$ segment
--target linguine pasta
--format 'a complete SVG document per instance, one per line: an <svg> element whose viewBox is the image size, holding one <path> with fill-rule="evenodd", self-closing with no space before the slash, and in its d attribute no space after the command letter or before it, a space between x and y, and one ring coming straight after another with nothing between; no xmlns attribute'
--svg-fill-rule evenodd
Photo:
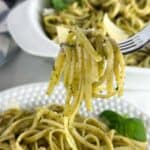
<svg viewBox="0 0 150 150"><path fill-rule="evenodd" d="M52 105L48 107L42 107L37 109L33 112L26 111L15 109L11 109L5 112L1 113L0 118L0 149L3 150L72 150L70 149L77 150L146 150L146 143L133 140L122 136L117 134L114 130L110 130L103 122L93 118L85 117L78 115L76 115L75 119L72 125L68 125L65 117L64 116L64 107L59 105ZM68 127L66 130L66 123Z"/></svg>
<svg viewBox="0 0 150 150"><path fill-rule="evenodd" d="M89 32L83 33L78 27L69 31L66 37L66 41L61 39L65 43L61 43L62 50L60 52L56 60L51 76L47 93L51 94L55 86L59 81L62 75L67 94L63 113L64 117L63 123L64 123L64 133L67 141L70 148L74 150L86 149L97 150L122 150L133 149L146 150L146 144L137 142L125 137L118 135L115 136L115 131L110 129L108 133L101 130L101 124L104 128L104 125L95 119L89 119L87 118L80 123L76 122L76 118L81 104L84 100L88 110L92 109L92 97L101 98L108 98L117 95L121 96L123 94L124 72L124 61L123 57L118 48L117 44L111 39L100 34L93 32ZM93 125L87 123L92 121ZM126 144L121 143L125 140ZM104 145L101 143L105 143ZM62 150L62 148L59 149Z"/></svg>
<svg viewBox="0 0 150 150"><path fill-rule="evenodd" d="M121 96L123 94L124 80L124 69L125 69L123 57L116 43L110 37L105 37L97 32L93 32L83 33L79 28L75 28L75 29L68 31L67 39L66 39L65 43L61 43L62 50L60 52L55 62L49 83L48 94L51 94L55 86L59 81L62 75L63 77L64 85L67 91L66 106L65 108L67 116L74 116L77 112L83 98L89 111L92 109L92 97L99 98L109 98L115 95Z"/></svg>

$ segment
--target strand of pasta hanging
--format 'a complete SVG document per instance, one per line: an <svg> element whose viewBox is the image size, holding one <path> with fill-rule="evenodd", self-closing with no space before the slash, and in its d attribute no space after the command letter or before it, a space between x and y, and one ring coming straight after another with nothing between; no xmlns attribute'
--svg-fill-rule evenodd
<svg viewBox="0 0 150 150"><path fill-rule="evenodd" d="M69 31L66 29L68 33L61 44L61 50L55 62L51 75L48 89L47 94L51 94L54 88L58 83L61 77L63 78L63 82L66 89L66 94L67 92L66 98L65 115L74 118L75 114L77 113L82 102L84 100L88 110L92 110L92 98L109 98L115 95L121 96L123 94L124 78L124 70L125 66L123 57L115 41L108 37L104 37L104 36L95 32L83 32L80 28L76 28Z"/></svg>

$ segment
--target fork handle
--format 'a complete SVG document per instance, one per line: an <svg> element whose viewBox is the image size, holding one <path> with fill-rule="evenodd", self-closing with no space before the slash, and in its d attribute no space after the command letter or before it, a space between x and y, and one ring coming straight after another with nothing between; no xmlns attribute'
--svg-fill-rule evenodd
<svg viewBox="0 0 150 150"><path fill-rule="evenodd" d="M145 43L150 42L150 24L146 26L143 30L138 33L138 34L143 36L141 37L147 42Z"/></svg>

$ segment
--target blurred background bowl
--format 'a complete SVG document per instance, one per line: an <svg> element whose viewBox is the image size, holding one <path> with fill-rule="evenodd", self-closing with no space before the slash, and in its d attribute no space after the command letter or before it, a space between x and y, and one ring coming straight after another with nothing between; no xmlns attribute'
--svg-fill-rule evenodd
<svg viewBox="0 0 150 150"><path fill-rule="evenodd" d="M33 55L44 57L56 57L58 53L60 48L58 44L48 38L44 32L41 22L41 16L43 8L45 8L49 6L48 1L46 0L26 0L26 1L21 4L20 4L14 8L10 14L9 14L7 19L8 29L16 42L24 51Z"/></svg>
<svg viewBox="0 0 150 150"><path fill-rule="evenodd" d="M8 26L8 28L12 36L18 45L26 52L36 56L47 57L52 57L52 58L56 57L60 49L58 44L48 38L45 33L42 26L41 20L42 10L47 7L48 9L49 5L49 1L47 0L27 0L13 9L11 13L9 15L7 20ZM128 67L127 66L126 70L125 89L128 89L129 86L132 90L143 90L150 91L150 69L146 68Z"/></svg>

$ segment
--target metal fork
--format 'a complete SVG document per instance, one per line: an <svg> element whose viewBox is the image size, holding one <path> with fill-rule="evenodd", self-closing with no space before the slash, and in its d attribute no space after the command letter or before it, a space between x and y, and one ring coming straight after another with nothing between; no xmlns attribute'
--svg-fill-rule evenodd
<svg viewBox="0 0 150 150"><path fill-rule="evenodd" d="M150 43L150 24L148 25L139 32L127 39L119 43L119 46L123 54L131 53L131 52L140 50L141 48L146 47L144 46L148 44L149 41Z"/></svg>

